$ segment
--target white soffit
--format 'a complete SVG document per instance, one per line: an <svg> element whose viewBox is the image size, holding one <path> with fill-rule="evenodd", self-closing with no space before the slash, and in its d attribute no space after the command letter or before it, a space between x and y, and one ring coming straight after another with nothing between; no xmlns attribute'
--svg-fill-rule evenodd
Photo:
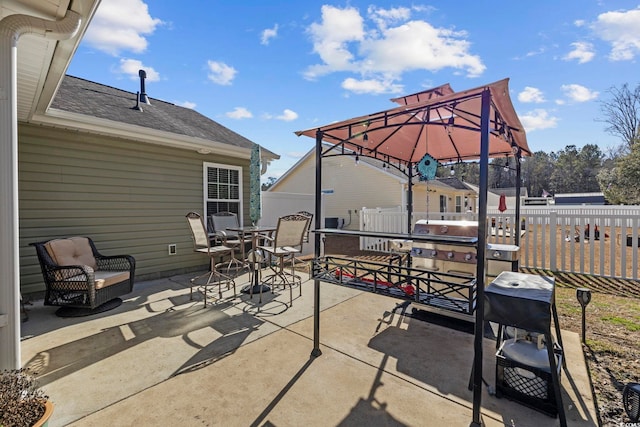
<svg viewBox="0 0 640 427"><path fill-rule="evenodd" d="M45 111L49 104L64 74L84 32L100 0L74 0L71 9L80 14L81 18L81 27L76 36L68 40L58 41L45 38L41 36L26 34L19 38L17 53L17 112L19 121L29 121L36 111ZM21 14L49 20L58 20L64 17L70 4L70 0L0 0L0 19L13 14Z"/></svg>

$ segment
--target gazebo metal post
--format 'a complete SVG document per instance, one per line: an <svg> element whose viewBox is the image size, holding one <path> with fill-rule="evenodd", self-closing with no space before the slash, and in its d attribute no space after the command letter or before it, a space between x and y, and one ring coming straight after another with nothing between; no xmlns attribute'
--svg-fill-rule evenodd
<svg viewBox="0 0 640 427"><path fill-rule="evenodd" d="M487 229L486 219L487 211L488 168L489 146L489 125L491 101L490 90L486 87L482 93L481 103L480 146L479 204L478 219L477 266L476 272L477 286L475 312L474 344L473 377L473 418L471 426L476 427L481 426L480 414L482 390L484 322L484 297Z"/></svg>
<svg viewBox="0 0 640 427"><path fill-rule="evenodd" d="M321 204L322 202L322 147L323 133L319 129L316 133L316 170L315 193L315 230L322 228L322 220L321 216L322 208ZM320 356L322 353L320 349L320 340L319 336L320 320L320 281L314 278L314 345L311 354L314 357ZM321 235L317 231L314 235L314 262L321 256ZM313 265L312 270L313 273Z"/></svg>
<svg viewBox="0 0 640 427"><path fill-rule="evenodd" d="M412 228L413 202L413 185L412 181L413 177L413 163L409 161L408 166L408 170L407 174L408 180L407 208L407 233L411 233Z"/></svg>
<svg viewBox="0 0 640 427"><path fill-rule="evenodd" d="M515 213L515 224L513 224L513 231L515 232L514 243L516 246L520 246L520 234L521 230L520 219L520 210L521 182L521 165L519 153L515 155L516 171L516 190ZM519 268L519 257L517 262L512 264L512 270L517 272Z"/></svg>

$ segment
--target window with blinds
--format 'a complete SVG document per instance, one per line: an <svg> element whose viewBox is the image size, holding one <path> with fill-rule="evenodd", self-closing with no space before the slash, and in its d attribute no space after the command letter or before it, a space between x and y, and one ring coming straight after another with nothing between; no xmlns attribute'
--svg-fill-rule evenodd
<svg viewBox="0 0 640 427"><path fill-rule="evenodd" d="M242 203L242 171L241 167L209 163L205 163L204 167L205 209L207 218L214 213L226 211L236 213L241 219Z"/></svg>

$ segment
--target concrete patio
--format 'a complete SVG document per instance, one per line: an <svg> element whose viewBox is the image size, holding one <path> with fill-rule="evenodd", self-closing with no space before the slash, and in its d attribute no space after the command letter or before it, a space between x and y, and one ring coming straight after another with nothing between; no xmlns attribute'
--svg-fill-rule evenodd
<svg viewBox="0 0 640 427"><path fill-rule="evenodd" d="M154 425L215 426L468 426L472 419L472 392L467 389L473 357L473 334L411 317L411 307L399 307L399 300L329 284L322 284L320 338L322 355L314 359L310 354L313 347L313 280L302 283L302 297L294 287L293 307L287 307L289 290L263 295L263 304L243 293L232 299L232 291L225 291L224 298L204 308L199 295L191 302L189 298L189 275L137 283L122 305L114 310L88 317L62 318L55 316L56 307L44 307L41 300L28 307L29 320L21 324L23 366L38 368L41 384L56 406L50 426ZM578 334L563 331L568 372L562 371L563 400L569 426L597 426L591 388ZM485 426L559 426L559 421L508 399L490 396L484 388L482 400L482 420ZM493 387L495 379L495 341L485 339L483 376ZM250 280L245 274L236 280L238 290Z"/></svg>

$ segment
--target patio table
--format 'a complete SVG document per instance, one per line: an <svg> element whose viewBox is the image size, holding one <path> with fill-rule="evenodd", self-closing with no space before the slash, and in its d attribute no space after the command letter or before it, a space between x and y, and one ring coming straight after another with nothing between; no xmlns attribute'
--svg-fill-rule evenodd
<svg viewBox="0 0 640 427"><path fill-rule="evenodd" d="M246 235L250 234L252 242L252 253L257 250L259 234L268 233L276 231L277 227L275 226L243 226L239 227L228 227L227 230L237 232L242 241ZM258 274L256 274L256 262L249 262L250 265L253 272L252 283L243 287L241 290L242 293L255 293L266 292L270 290L270 287L259 282Z"/></svg>

